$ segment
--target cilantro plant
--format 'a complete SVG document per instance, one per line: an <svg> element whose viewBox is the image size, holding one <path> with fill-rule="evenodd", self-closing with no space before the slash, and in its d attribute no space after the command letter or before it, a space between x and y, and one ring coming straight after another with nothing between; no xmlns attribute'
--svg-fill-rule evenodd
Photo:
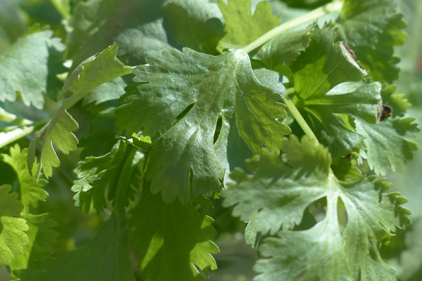
<svg viewBox="0 0 422 281"><path fill-rule="evenodd" d="M244 230L245 243L257 249L258 258L254 267L256 281L287 280L396 280L395 271L383 261L380 252L410 222L408 210L401 205L407 202L383 177L391 171L400 170L417 149L416 136L419 127L405 111L411 106L403 94L395 93L399 58L394 55L394 47L405 44L404 23L394 0L280 1L227 0L216 3L208 0L151 0L21 1L1 0L0 5L0 63L0 146L2 150L0 172L0 265L5 265L12 279L25 281L72 280L130 281L134 280L173 281L206 280L218 266L214 258L220 253L216 237ZM82 221L91 218L92 240L74 243L64 229L67 222L60 217L72 212ZM54 206L57 190L73 193L73 206ZM288 5L298 6L309 12L296 16L287 16Z"/></svg>

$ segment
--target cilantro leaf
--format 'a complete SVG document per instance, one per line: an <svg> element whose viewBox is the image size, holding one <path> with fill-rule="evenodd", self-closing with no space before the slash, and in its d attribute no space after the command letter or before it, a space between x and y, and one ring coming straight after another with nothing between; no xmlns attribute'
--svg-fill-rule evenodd
<svg viewBox="0 0 422 281"><path fill-rule="evenodd" d="M312 24L307 28L295 31L287 32L281 34L265 44L264 44L254 56L253 59L258 60L263 64L266 68L273 69L280 65L288 65L297 58L298 55L308 47L311 39L311 34Z"/></svg>
<svg viewBox="0 0 422 281"><path fill-rule="evenodd" d="M74 171L80 179L75 181L72 187L72 191L76 192L75 198L75 205L88 212L92 204L94 209L96 209L98 213L108 206L105 196L105 192L108 188L108 199L110 200L114 199L116 187L121 171L126 159L127 145L124 141L120 141L112 148L111 152L99 157L88 157L83 161L79 162L78 166ZM131 169L133 169L131 176L138 180L139 173L137 167L143 160L143 154L139 152L133 161ZM136 193L136 187L131 184L128 188L126 198L134 199L134 193Z"/></svg>
<svg viewBox="0 0 422 281"><path fill-rule="evenodd" d="M182 280L186 281L195 280L205 280L198 271L200 270L208 274L208 269L215 270L217 266L214 259L211 255L213 253L218 253L218 247L208 239L215 237L216 233L214 229L211 225L213 219L205 215L199 213L191 204L183 205L177 200L170 204L166 204L162 199L160 195L151 195L148 189L144 187L141 200L135 208L131 211L132 215L128 225L135 228L132 239L136 249L139 252L145 252L140 265L144 276L149 276L150 281L173 280Z"/></svg>
<svg viewBox="0 0 422 281"><path fill-rule="evenodd" d="M26 232L29 239L29 243L23 246L23 255L17 255L10 267L12 271L21 268L35 267L38 261L50 257L51 249L55 248L59 245L55 239L59 236L58 232L52 229L59 224L49 216L47 213L38 215L34 215L27 213L25 217L29 228Z"/></svg>
<svg viewBox="0 0 422 281"><path fill-rule="evenodd" d="M17 143L15 146L10 148L10 155L3 154L3 161L9 164L15 171L18 176L20 189L21 201L25 207L29 209L29 206L38 207L38 201L44 201L48 197L48 193L42 188L47 184L47 181L42 179L38 180L34 177L30 175L27 165L27 148L21 149ZM33 174L38 170L38 165L36 162L33 167Z"/></svg>
<svg viewBox="0 0 422 281"><path fill-rule="evenodd" d="M369 124L358 119L355 119L357 132L365 136L366 153L360 153L363 157L367 159L370 168L374 170L376 174L385 175L390 168L393 171L399 170L406 162L413 159L413 152L419 148L416 141L416 134L419 130L416 123L413 123L414 119L415 118L408 117L404 118L389 118L377 124Z"/></svg>
<svg viewBox="0 0 422 281"><path fill-rule="evenodd" d="M236 48L240 48L252 42L270 30L278 26L280 19L278 16L272 16L271 7L267 2L261 2L256 6L255 13L251 16L251 5L250 0L229 0L227 4L222 1L218 2L219 7L226 21L226 24L224 29L225 35L221 40L219 44L223 47Z"/></svg>
<svg viewBox="0 0 422 281"><path fill-rule="evenodd" d="M340 182L330 171L331 158L326 149L304 138L300 141L295 137L291 137L281 149L285 152L281 157L265 150L250 161L249 166L254 174L248 175L238 170L233 177L236 182L230 185L223 193L226 206L235 205L234 215L239 215L243 218L257 212L254 218L256 231L275 233L280 228L276 238L267 238L259 250L264 259L258 261L255 269L259 274L255 280L293 280L303 273L302 280L357 280L360 273L362 280L377 280L381 275L382 280L394 280L394 272L381 259L378 248L379 243L387 243L397 227L402 228L411 221L406 216L411 213L399 205L408 201L396 193L385 193L392 185L381 180L377 180L373 177L362 178L352 182ZM295 231L291 229L300 222L307 206L321 198L327 198L327 213L323 220L307 230ZM342 233L338 218L338 208L345 208L347 215L347 223ZM252 197L257 198L257 203L251 201Z"/></svg>
<svg viewBox="0 0 422 281"><path fill-rule="evenodd" d="M109 219L104 223L94 238L84 246L76 250L64 252L58 252L52 255L52 259L43 260L37 264L38 269L25 269L15 271L15 274L23 281L53 280L60 276L60 280L65 281L75 280L106 281L113 281L117 280L124 281L134 281L135 279L130 259L129 236L125 218L120 214L113 212Z"/></svg>
<svg viewBox="0 0 422 281"><path fill-rule="evenodd" d="M395 85L390 85L383 87L383 88L381 92L382 100L383 104L392 107L393 111L393 113L392 111L393 116L404 116L404 113L405 115L407 109L411 107L411 105L405 97L405 94L394 94L396 87Z"/></svg>
<svg viewBox="0 0 422 281"><path fill-rule="evenodd" d="M49 30L40 30L36 28L22 37L8 49L0 55L0 87L2 90L0 93L0 101L15 101L18 92L26 106L32 105L38 109L42 109L44 102L43 93L47 94L50 98L55 99L62 84L56 75L67 71L62 64L61 55L65 47L58 38L52 38L53 32Z"/></svg>
<svg viewBox="0 0 422 281"><path fill-rule="evenodd" d="M178 196L183 203L189 202L191 193L196 197L201 194L208 198L213 191L219 191L222 186L221 182L233 163L241 163L246 155L250 155L250 151L258 152L263 145L272 150L277 150L284 136L290 133L289 128L278 121L286 116L283 105L276 102L281 97L274 90L263 85L258 82L251 68L248 55L240 50L219 56L210 56L185 48L183 53L175 50L164 52L161 58L148 57L148 65L137 67L134 71L136 82L150 81L148 83L127 87L127 93L121 97L120 102L124 104L116 110L117 119L116 130L126 130L126 135L129 136L142 130L143 135L157 138L153 143L145 176L151 183L151 189L154 194L162 191L163 200L171 202ZM219 118L223 119L221 129L217 140L213 140Z"/></svg>
<svg viewBox="0 0 422 281"><path fill-rule="evenodd" d="M0 237L0 265L8 264L6 265L11 265L16 254L23 254L23 246L29 242L28 237L25 233L28 229L25 219L19 218L24 205L18 199L18 193L9 193L12 188L10 185L2 185L0 188L0 230L1 228Z"/></svg>
<svg viewBox="0 0 422 281"><path fill-rule="evenodd" d="M342 36L346 42L352 48L363 67L367 68L373 80L378 81L392 83L392 81L397 79L399 70L396 65L399 61L398 57L393 56L395 46L403 45L406 35L401 31L406 25L402 19L402 15L396 12L396 1L392 0L345 0L338 20Z"/></svg>
<svg viewBox="0 0 422 281"><path fill-rule="evenodd" d="M86 58L105 48L113 42L117 42L120 46L119 56L126 64L135 65L145 63L145 56L158 56L163 51L174 47L180 49L185 46L200 51L214 54L218 42L222 35L222 25L220 20L221 14L216 4L210 3L206 0L145 1L111 0L90 0L79 2L74 9L70 22L73 29L69 39L69 58L73 59L75 66Z"/></svg>
<svg viewBox="0 0 422 281"><path fill-rule="evenodd" d="M330 149L335 164L339 158L344 156L363 147L363 137L357 133L342 119L341 115L357 116L371 123L376 123L381 100L380 92L382 86L378 83L367 84L360 82L363 78L365 73L348 53L346 48L340 43L336 42L338 32L333 23L328 23L321 30L318 26L313 30L311 45L297 59L291 66L293 74L295 94L294 103L320 142Z"/></svg>
<svg viewBox="0 0 422 281"><path fill-rule="evenodd" d="M58 167L60 162L53 147L53 142L59 150L66 154L76 149L78 141L75 135L72 133L78 129L78 124L66 110L76 103L94 89L102 84L121 76L128 74L132 72L132 68L124 65L115 57L119 47L115 44L113 44L101 52L87 59L78 66L72 73L65 82L60 95L61 96L70 91L74 94L69 98L64 100L52 119L39 131L31 142L29 147L27 160L29 169L31 171L35 160L36 148L39 139L44 135L44 141L42 145L39 172L42 167L44 174L47 178L52 176L52 167Z"/></svg>

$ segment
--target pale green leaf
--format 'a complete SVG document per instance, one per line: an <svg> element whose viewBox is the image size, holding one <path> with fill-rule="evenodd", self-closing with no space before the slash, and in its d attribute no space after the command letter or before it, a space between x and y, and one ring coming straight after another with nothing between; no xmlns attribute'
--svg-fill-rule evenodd
<svg viewBox="0 0 422 281"><path fill-rule="evenodd" d="M419 148L416 139L416 134L420 131L415 122L414 124L414 118L407 117L405 118L389 118L377 124L369 124L359 119L356 119L356 128L357 132L365 136L366 153L361 153L362 156L367 159L370 168L374 170L376 174L386 175L389 170L395 171L399 171L406 162L412 159L414 152Z"/></svg>
<svg viewBox="0 0 422 281"><path fill-rule="evenodd" d="M271 6L267 2L262 2L257 5L253 16L251 13L251 4L250 0L229 0L227 4L222 1L217 2L226 22L224 29L225 35L219 42L222 48L229 47L241 48L252 42L270 30L278 26L280 19L278 16L272 16Z"/></svg>
<svg viewBox="0 0 422 281"><path fill-rule="evenodd" d="M35 177L30 175L27 165L27 148L21 149L17 143L15 146L10 148L10 155L3 154L3 161L9 164L15 171L18 177L20 189L20 197L21 201L25 207L29 209L29 206L38 207L38 201L44 201L48 196L48 194L43 188L48 182L42 179L38 180ZM33 167L32 173L35 174L38 169L39 164L35 163Z"/></svg>
<svg viewBox="0 0 422 281"><path fill-rule="evenodd" d="M353 50L362 66L369 70L369 73L373 80L378 81L392 83L392 81L397 79L399 70L396 65L399 61L398 57L393 56L395 46L403 45L406 35L400 30L407 26L402 19L402 15L398 13L396 9L397 3L395 0L345 0L338 20L342 36L346 42Z"/></svg>
<svg viewBox="0 0 422 281"><path fill-rule="evenodd" d="M52 229L58 225L57 222L52 219L49 214L45 213L46 214L34 215L30 214L24 215L29 228L26 232L29 238L29 243L23 246L23 255L17 255L10 267L13 270L22 268L35 267L38 261L50 257L51 249L58 247L58 244L56 240L60 233Z"/></svg>
<svg viewBox="0 0 422 281"><path fill-rule="evenodd" d="M358 275L362 281L377 280L395 280L394 271L382 261L378 248L380 243L387 243L394 234L396 228L411 223L407 216L411 212L399 206L407 201L396 193L386 193L392 185L372 177L364 178L351 182L340 182L330 170L331 158L326 149L304 138L299 142L296 137L291 137L282 148L285 153L281 156L265 151L250 161L249 166L252 171L251 175L235 176L236 183L232 184L223 193L226 206L236 205L233 213L244 218L258 211L253 219L256 223L254 230L273 233L281 229L276 238L267 238L259 249L263 259L259 260L254 269L260 274L254 279L258 281L287 280L358 280ZM291 229L301 221L307 206L324 197L327 202L326 216L323 220L310 228L298 231ZM339 212L343 207L347 213L347 221L345 226L339 223Z"/></svg>
<svg viewBox="0 0 422 281"><path fill-rule="evenodd" d="M54 116L36 135L30 144L28 152L28 165L31 172L35 160L36 148L39 139L43 136L43 141L40 159L40 166L39 171L42 167L44 174L47 178L52 176L52 167L58 167L60 162L53 147L53 143L60 150L65 154L76 149L78 142L76 136L72 133L78 129L78 124L66 110L76 103L87 94L102 84L121 76L128 74L132 72L132 68L124 65L115 57L118 50L117 44L113 44L101 52L87 59L78 66L66 80L61 92L61 96L68 92L73 92L72 96L64 100Z"/></svg>
<svg viewBox="0 0 422 281"><path fill-rule="evenodd" d="M27 235L24 231L29 230L25 219L19 218L22 210L23 210L23 204L17 200L19 194L15 193L9 193L12 188L10 185L2 185L0 188L0 257L0 265L5 265L3 264L11 265L16 255L23 254L23 245L28 244L29 240Z"/></svg>
<svg viewBox="0 0 422 281"><path fill-rule="evenodd" d="M66 71L61 60L61 54L65 47L58 38L52 38L53 32L49 30L30 32L22 37L8 49L0 55L0 92L0 100L3 101L7 100L11 101L15 101L18 92L26 106L32 105L40 110L44 104L44 98L43 94L47 94L53 99L57 98L57 94L63 83L55 76Z"/></svg>
<svg viewBox="0 0 422 281"><path fill-rule="evenodd" d="M84 246L76 250L64 252L58 252L53 254L52 258L39 262L35 268L14 271L21 281L35 281L56 280L58 277L60 281L135 281L133 270L130 259L129 235L126 223L125 214L118 214L113 212L111 216L103 225L93 239Z"/></svg>
<svg viewBox="0 0 422 281"><path fill-rule="evenodd" d="M135 227L132 240L138 252L143 253L143 257L140 264L143 276L148 277L150 281L181 280L185 281L198 280L205 280L199 272L199 270L208 274L208 269L215 270L217 266L214 259L211 254L218 253L218 247L208 239L215 237L216 233L214 229L211 225L213 219L205 215L199 213L191 204L183 205L177 200L170 204L166 204L162 199L160 195L152 195L146 187L143 191L141 200L132 212L132 216L129 222L131 227Z"/></svg>
<svg viewBox="0 0 422 281"><path fill-rule="evenodd" d="M277 102L281 96L273 89L260 84L252 71L248 55L240 50L219 56L214 56L198 53L185 47L183 54L175 49L163 53L162 58L148 57L148 65L137 67L134 71L136 82L150 81L139 85L128 86L127 93L119 99L123 105L116 110L117 117L116 130L126 130L127 137L139 132L154 139L146 172L146 178L151 181L151 189L154 194L162 191L163 200L170 203L178 196L183 203L189 202L191 194L195 197L201 194L208 198L213 192L221 189L225 175L231 168L241 163L253 152L258 152L263 145L272 150L278 150L284 135L291 133L289 128L280 122L286 115L283 105ZM219 117L222 124L216 141L214 137Z"/></svg>

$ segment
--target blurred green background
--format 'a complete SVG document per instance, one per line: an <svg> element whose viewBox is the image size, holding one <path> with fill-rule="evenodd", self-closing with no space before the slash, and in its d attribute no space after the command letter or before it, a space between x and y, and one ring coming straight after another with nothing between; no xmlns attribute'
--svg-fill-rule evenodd
<svg viewBox="0 0 422 281"><path fill-rule="evenodd" d="M397 276L400 281L422 281L422 149L416 152L414 160L408 163L407 167L399 172L389 174L387 180L394 183L393 191L398 191L409 200L406 207L412 211L411 217L413 224L404 231L398 231L397 235L388 246L382 248L382 254L387 263L397 271ZM46 188L51 197L39 207L39 213L49 212L60 225L55 229L60 233L58 250L69 250L83 245L93 237L103 221L109 214L84 213L74 207L73 194L70 189L75 176L72 171L79 159L79 150L68 156L60 156L62 163ZM70 10L81 0L0 0L0 54L10 46L34 24L49 25L57 36L66 42L66 28ZM222 251L215 256L219 269L210 273L210 281L241 281L252 280L254 275L253 266L257 257L256 250L251 248L244 243L243 231L245 224L232 217L231 210L222 208L219 201L215 201L215 209L202 210L216 219L214 225L219 234L215 241ZM413 106L409 111L409 116L415 117L420 125L422 122L422 0L398 0L398 7L408 25L406 31L408 38L405 45L396 49L396 55L402 59L399 65L401 71L399 80L395 82L397 86L397 93L405 93ZM274 0L269 2L274 13L280 16L282 22L308 12L312 9L330 1L324 0ZM20 116L34 120L46 118L57 109L57 105L50 101L45 107L47 112L25 107L22 103L0 102L0 106ZM0 169L3 175L14 176L10 167L0 161ZM84 132L84 111L71 113L82 120L80 132ZM10 280L6 268L0 268L0 281ZM27 146L29 137L21 141L23 146ZM261 1L252 0L252 9ZM0 153L8 153L8 149L2 148ZM9 182L8 178L2 178L1 182ZM422 148L422 138L419 136L419 143Z"/></svg>

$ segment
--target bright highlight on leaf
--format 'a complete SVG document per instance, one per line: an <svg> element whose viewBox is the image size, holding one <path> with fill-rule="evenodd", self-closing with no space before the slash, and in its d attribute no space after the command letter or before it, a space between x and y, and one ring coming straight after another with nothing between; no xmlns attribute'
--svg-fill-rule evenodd
<svg viewBox="0 0 422 281"><path fill-rule="evenodd" d="M273 89L265 86L258 82L251 68L249 57L240 50L219 56L210 56L185 48L183 53L176 50L164 52L161 58L151 57L147 59L148 65L137 67L134 71L136 82L150 82L127 88L127 93L120 99L123 104L116 111L118 118L116 124L117 131L126 129L126 136L142 131L143 135L158 139L153 142L145 178L151 181L151 191L155 193L162 192L163 199L167 202L172 202L177 196L185 204L189 202L191 194L195 197L201 194L205 197L210 197L213 191L220 191L226 173L235 165L242 162L252 152L258 152L263 145L272 150L277 150L284 136L290 133L289 128L278 121L286 116L283 105L276 101L282 97ZM220 117L223 119L218 139L214 141L216 126Z"/></svg>
<svg viewBox="0 0 422 281"><path fill-rule="evenodd" d="M23 245L29 243L28 236L24 231L29 230L25 219L19 218L23 207L22 203L17 200L19 194L15 193L9 193L12 188L10 185L2 185L0 188L0 230L1 228L0 237L0 265L11 265L16 255L21 255L24 253L23 249Z"/></svg>
<svg viewBox="0 0 422 281"><path fill-rule="evenodd" d="M0 55L0 101L15 101L18 92L26 106L32 105L38 109L42 109L44 105L44 98L43 94L47 94L50 98L55 99L62 85L61 81L54 74L66 72L61 60L61 53L65 48L58 38L52 38L53 32L49 30L40 30L34 27L34 30L22 37L6 51Z"/></svg>
<svg viewBox="0 0 422 281"><path fill-rule="evenodd" d="M224 204L228 206L235 205L233 214L244 219L257 212L253 218L255 231L273 234L280 230L277 234L278 238L266 238L260 249L261 255L266 258L258 261L255 270L260 274L254 279L259 281L286 280L294 280L303 273L301 280L357 280L360 274L362 280L377 280L381 275L383 280L394 280L394 271L383 262L379 254L378 247L379 243L388 243L396 228L402 228L411 221L405 216L411 213L399 205L408 201L396 193L386 193L392 185L381 180L377 180L373 177L363 178L353 182L340 182L330 170L331 158L326 149L304 138L299 142L296 137L291 137L282 147L284 153L281 157L266 150L251 160L248 165L253 174L249 175L241 170L234 172L231 177L237 182L231 185L222 193L225 198ZM291 230L300 223L307 206L324 197L327 201L326 217L310 229L299 231ZM347 221L343 231L338 220L338 208L345 208L347 215Z"/></svg>
<svg viewBox="0 0 422 281"><path fill-rule="evenodd" d="M78 66L72 73L66 81L61 92L61 97L70 90L74 94L69 98L64 100L62 104L52 119L39 131L31 142L28 153L28 164L30 171L32 171L38 140L43 136L43 141L40 159L40 166L39 171L42 167L44 174L47 178L53 175L52 167L58 167L60 162L54 149L53 144L66 155L77 148L78 140L72 132L78 130L78 124L66 110L73 105L94 89L102 84L121 76L128 74L132 72L132 68L124 65L116 57L118 49L117 44L113 44L98 54L87 59Z"/></svg>
<svg viewBox="0 0 422 281"><path fill-rule="evenodd" d="M278 16L272 16L271 6L267 3L265 1L258 4L253 15L251 13L251 5L250 0L229 0L227 4L222 1L218 2L219 7L226 21L226 24L224 29L225 35L219 42L222 48L240 48L252 42L270 30L278 26L280 20Z"/></svg>

